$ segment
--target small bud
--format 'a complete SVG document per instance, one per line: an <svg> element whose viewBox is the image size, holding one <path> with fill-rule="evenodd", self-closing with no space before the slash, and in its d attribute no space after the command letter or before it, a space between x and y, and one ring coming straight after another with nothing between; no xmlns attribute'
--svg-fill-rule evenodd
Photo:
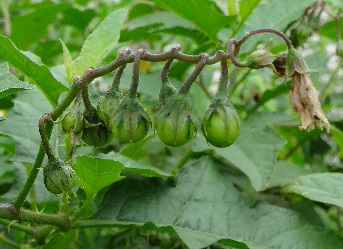
<svg viewBox="0 0 343 249"><path fill-rule="evenodd" d="M279 55L275 55L265 49L260 49L262 50L257 50L252 53L247 57L245 62L249 68L257 69L263 67L267 66L272 64L273 62Z"/></svg>
<svg viewBox="0 0 343 249"><path fill-rule="evenodd" d="M73 109L65 115L62 121L62 127L65 132L72 132L73 134L77 134L81 132L83 128L84 124L83 116L81 112L80 113L77 109Z"/></svg>
<svg viewBox="0 0 343 249"><path fill-rule="evenodd" d="M126 143L134 143L139 141L145 137L151 125L151 120L149 116L142 105L139 101L137 97L133 97L126 95L120 104L112 117L109 125L112 132L119 142L123 144Z"/></svg>
<svg viewBox="0 0 343 249"><path fill-rule="evenodd" d="M182 94L176 94L172 96L158 115L156 123L156 130L158 135L162 142L170 146L177 147L185 144L191 140L195 136L197 128L197 123L198 123L191 106L186 95Z"/></svg>
<svg viewBox="0 0 343 249"><path fill-rule="evenodd" d="M54 158L49 160L47 164L43 169L44 183L47 189L52 193L56 195L60 194L64 192L65 193L72 192L71 188L72 188L75 182L75 174L73 170L68 164L61 160L56 158Z"/></svg>
<svg viewBox="0 0 343 249"><path fill-rule="evenodd" d="M206 139L209 143L215 146L220 148L227 147L234 143L237 139L240 133L240 124L239 117L235 110L229 102L226 96L215 96L213 99L211 104L205 114L203 121L203 132Z"/></svg>

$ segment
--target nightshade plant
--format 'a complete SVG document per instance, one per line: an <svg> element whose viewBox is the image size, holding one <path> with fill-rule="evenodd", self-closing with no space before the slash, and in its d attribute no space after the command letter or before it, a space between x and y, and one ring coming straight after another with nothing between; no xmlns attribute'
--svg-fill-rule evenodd
<svg viewBox="0 0 343 249"><path fill-rule="evenodd" d="M89 21L99 14L87 6L82 11L72 6L82 3L45 3L35 5L34 11L11 21L9 17L12 1L4 1L1 6L4 14L4 28L14 43L6 36L0 36L0 58L18 69L14 74L21 79L33 82L37 88L10 98L14 93L33 88L12 75L6 62L0 62L0 98L14 103L14 107L0 124L0 145L3 155L4 173L8 165L16 166L17 172L8 170L9 176L16 175L10 187L0 181L0 189L3 196L0 206L0 223L8 227L0 236L0 240L4 245L17 248L218 248L343 248L342 216L343 200L343 176L341 167L321 169L306 172L306 163L326 165L314 152L342 155L342 120L332 122L328 113L342 97L337 97L328 103L328 90L343 63L341 58L329 81L319 95L311 79L314 74L297 48L306 42L311 33L320 29L322 13L328 13L337 37L337 54L341 57L340 6L331 7L324 1L276 1L272 3L239 1L228 0L230 16L225 16L211 0L192 1L192 9L180 0L166 1L155 0L150 3L133 3L128 7L112 6L115 10L103 19L86 39L77 58L73 60L68 39L66 45L61 39L65 67L48 67L39 63L35 55L21 51L34 49L39 54L38 40L34 37L27 40L20 38L17 24L26 20L30 25L40 18L41 12L63 13L63 21L85 29L82 23L70 18L74 15ZM153 53L155 42L162 38L158 35L159 22L172 22L177 18L177 12L196 26L165 28L163 32L172 34L183 34L204 44L192 52L189 47L174 44L160 52ZM289 8L298 3L305 12L296 14L298 19L274 28L255 27L244 33L246 24L254 22L254 16L269 7L277 12L286 4ZM286 92L290 94L289 102L283 101L282 109L276 104L257 113L258 107ZM273 90L250 90L248 84L254 81L273 86ZM213 74L214 69L221 73L214 92L206 82ZM280 43L276 47L271 44L262 48L256 41L266 42L270 34ZM130 46L128 42L144 39L150 40L151 46ZM147 14L157 20L154 24L141 24ZM126 19L137 22L132 30L124 28ZM298 114L299 118L290 118L291 108ZM173 12L163 12L153 8L155 5ZM248 93L257 102L251 107L251 98L243 96ZM44 63L51 64L51 58L43 55ZM66 77L62 83L56 80L57 75ZM334 149L323 148L324 141ZM39 139L34 137L32 131L40 134ZM110 85L105 91L101 91L103 85ZM205 13L211 21L204 20ZM327 133L322 132L324 123ZM311 158L312 151L317 158Z"/></svg>

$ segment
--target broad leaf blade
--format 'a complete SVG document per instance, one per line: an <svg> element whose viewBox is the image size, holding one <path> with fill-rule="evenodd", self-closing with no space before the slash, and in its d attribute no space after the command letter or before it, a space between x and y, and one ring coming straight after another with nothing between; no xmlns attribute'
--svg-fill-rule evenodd
<svg viewBox="0 0 343 249"><path fill-rule="evenodd" d="M61 38L60 41L63 49L64 65L65 65L66 75L68 80L69 86L71 86L74 78L76 76L76 72L75 65L67 46L66 45L62 40Z"/></svg>
<svg viewBox="0 0 343 249"><path fill-rule="evenodd" d="M343 173L317 173L304 176L301 176L292 182L283 189L284 192L296 193L305 197L312 200L328 204L336 205L343 208Z"/></svg>
<svg viewBox="0 0 343 249"><path fill-rule="evenodd" d="M8 65L5 61L4 63L0 63L0 98L2 98L20 91L32 89L32 86L26 83L19 80L10 73Z"/></svg>
<svg viewBox="0 0 343 249"><path fill-rule="evenodd" d="M215 2L208 0L188 0L186 5L183 0L154 0L157 4L166 9L171 10L179 15L195 24L198 28L214 41L218 40L217 35L218 31L222 28L229 25L233 19L230 17L226 16L216 4Z"/></svg>
<svg viewBox="0 0 343 249"><path fill-rule="evenodd" d="M104 199L102 208L92 219L98 222L111 223L120 223L130 225L144 225L152 227L151 222L158 226L166 229L173 228L189 248L196 249L205 247L217 241L238 248L252 248L285 249L303 248L320 249L343 248L342 239L320 227L313 226L305 222L297 212L264 203L259 203L253 207L252 201L239 193L232 184L230 174L219 169L211 158L204 157L187 165L179 175L177 185L173 186L167 181L160 180L158 182L151 178L133 179L128 178L115 184L112 191L108 191Z"/></svg>
<svg viewBox="0 0 343 249"><path fill-rule="evenodd" d="M52 75L48 68L44 65L36 63L29 58L23 53L13 44L9 38L0 35L0 57L7 61L14 66L31 78L40 89L46 96L53 105L57 105L59 97L61 93L68 90L68 88L56 80Z"/></svg>
<svg viewBox="0 0 343 249"><path fill-rule="evenodd" d="M0 127L0 133L7 135L13 138L16 144L16 153L15 160L29 163L33 163L38 152L41 140L38 128L38 123L41 116L52 109L52 107L42 93L37 89L32 89L31 91L21 92L14 101L15 105L12 111L9 112L5 121L3 121ZM54 141L53 137L52 141Z"/></svg>
<svg viewBox="0 0 343 249"><path fill-rule="evenodd" d="M120 36L120 32L122 24L127 17L128 9L124 8L114 11L105 18L100 24L87 38L84 43L79 56L75 59L76 75L82 74L88 68L97 66L100 62L103 55L116 45L118 41Z"/></svg>
<svg viewBox="0 0 343 249"><path fill-rule="evenodd" d="M109 185L114 182L118 181L125 178L119 174L123 171L123 166L120 162L112 160L93 157L84 155L76 157L76 163L72 166L75 172L79 178L84 189L88 197L92 196L98 192L101 189Z"/></svg>

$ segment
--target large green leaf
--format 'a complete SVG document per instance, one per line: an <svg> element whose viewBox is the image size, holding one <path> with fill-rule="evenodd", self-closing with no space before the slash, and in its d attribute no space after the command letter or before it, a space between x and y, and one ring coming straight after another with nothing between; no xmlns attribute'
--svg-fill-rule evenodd
<svg viewBox="0 0 343 249"><path fill-rule="evenodd" d="M343 208L343 173L317 173L299 177L286 186L283 190L285 192L289 192L298 194L315 201L321 202L323 203L336 205Z"/></svg>
<svg viewBox="0 0 343 249"><path fill-rule="evenodd" d="M54 4L51 2L47 2L44 4L37 4L40 6L31 12L26 14L14 16L11 21L12 27L11 35L10 37L12 40L20 49L25 50L29 48L29 46L37 42L44 37L48 29L48 26L55 21L56 21L56 17L61 11L69 6L68 4Z"/></svg>
<svg viewBox="0 0 343 249"><path fill-rule="evenodd" d="M38 127L39 118L45 113L51 110L51 105L44 96L38 89L33 89L30 91L20 93L14 101L15 105L12 111L10 111L0 126L0 133L7 135L13 138L16 144L16 160L24 162L33 163L34 161L40 145L40 137Z"/></svg>
<svg viewBox="0 0 343 249"><path fill-rule="evenodd" d="M328 232L322 227L317 227L309 224L296 212L279 207L264 203L258 203L252 206L252 201L239 193L232 184L230 174L218 168L210 157L203 157L189 164L180 172L176 186L171 185L168 181L158 180L149 178L133 179L128 178L116 183L104 198L103 206L93 218L92 223L132 225L140 226L146 224L145 226L151 228L155 225L167 231L175 230L186 245L192 249L203 248L217 241L221 243L239 248L291 249L298 248L325 249L338 249L343 248L343 241L332 233Z"/></svg>
<svg viewBox="0 0 343 249"><path fill-rule="evenodd" d="M112 48L116 45L118 41L120 36L120 32L122 24L126 18L128 13L128 9L124 8L114 11L108 15L92 33L88 36L83 45L79 56L75 60L76 75L82 74L88 68L97 66L100 62L102 57Z"/></svg>
<svg viewBox="0 0 343 249"><path fill-rule="evenodd" d="M26 83L19 80L11 74L9 70L8 63L4 62L5 63L0 63L0 98L2 98L17 92L25 90L28 90L32 88L32 86Z"/></svg>
<svg viewBox="0 0 343 249"><path fill-rule="evenodd" d="M162 7L166 9L171 10L179 15L195 24L199 29L207 35L213 40L217 40L217 33L221 28L229 26L233 19L230 17L226 16L216 4L215 2L208 0L188 0L186 5L183 0L152 0Z"/></svg>
<svg viewBox="0 0 343 249"><path fill-rule="evenodd" d="M31 78L33 82L37 85L46 96L53 105L55 105L58 103L58 99L61 93L69 89L54 78L49 70L46 66L42 64L38 64L28 57L22 52L13 44L9 38L0 35L0 57L8 62L17 68Z"/></svg>
<svg viewBox="0 0 343 249"><path fill-rule="evenodd" d="M267 125L284 119L286 116L269 113L258 113L252 116L241 125L241 134L235 143L226 148L209 147L202 135L193 145L193 151L199 151L213 149L218 156L224 159L247 175L255 189L261 191L267 187L272 177L276 167L277 155L277 149L284 144L284 140L272 129Z"/></svg>
<svg viewBox="0 0 343 249"><path fill-rule="evenodd" d="M76 162L73 167L79 179L82 186L88 197L92 197L101 189L109 185L114 182L118 181L125 178L119 174L123 171L123 164L117 161L95 157L91 157L86 155L76 157Z"/></svg>

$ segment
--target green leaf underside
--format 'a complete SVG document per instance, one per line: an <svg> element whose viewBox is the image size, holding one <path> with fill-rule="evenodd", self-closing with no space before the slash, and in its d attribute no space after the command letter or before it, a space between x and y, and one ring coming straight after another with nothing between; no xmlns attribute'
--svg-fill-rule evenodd
<svg viewBox="0 0 343 249"><path fill-rule="evenodd" d="M116 45L119 39L120 35L120 31L123 23L127 16L128 10L127 8L123 8L114 11L106 17L94 31L88 36L83 45L79 56L74 61L75 65L76 75L82 74L88 68L97 66L101 62L101 58L111 49Z"/></svg>
<svg viewBox="0 0 343 249"><path fill-rule="evenodd" d="M10 39L4 36L0 35L0 57L7 61L14 66L24 73L33 80L34 84L36 84L45 95L48 99L53 105L57 105L59 96L63 92L68 90L68 88L56 80L52 75L48 68L44 65L36 63L29 58L22 52L12 43Z"/></svg>
<svg viewBox="0 0 343 249"><path fill-rule="evenodd" d="M72 166L75 172L80 180L82 186L88 197L90 197L97 193L101 189L111 184L124 178L124 177L120 175L123 169L122 163L113 160L87 156L88 155L84 155L76 157L76 163Z"/></svg>
<svg viewBox="0 0 343 249"><path fill-rule="evenodd" d="M276 167L277 155L277 149L285 143L282 137L281 137L272 129L267 125L284 119L288 116L264 113L257 113L241 125L241 133L236 142L230 146L225 148L209 147L202 135L194 144L192 149L195 151L201 151L211 149L213 149L218 156L224 159L247 175L250 180L252 185L256 190L260 191L268 187Z"/></svg>
<svg viewBox="0 0 343 249"><path fill-rule="evenodd" d="M233 19L225 15L221 10L216 4L215 2L206 0L188 0L186 6L183 0L154 0L157 4L166 9L171 10L187 20L193 23L203 32L213 40L217 40L217 34L219 30L225 26L229 25Z"/></svg>
<svg viewBox="0 0 343 249"><path fill-rule="evenodd" d="M92 218L95 222L101 222L105 224L142 225L152 227L151 222L157 226L169 230L175 230L189 248L196 249L205 247L217 241L238 248L259 248L288 249L301 248L322 249L343 248L342 240L320 227L316 227L306 223L296 212L264 203L258 203L254 206L252 201L243 196L234 188L228 173L223 171L217 167L212 159L208 157L204 157L189 164L180 172L176 186L171 185L162 179L158 180L151 178L132 179L128 178L114 185L115 191L109 191L104 199L102 209Z"/></svg>
<svg viewBox="0 0 343 249"><path fill-rule="evenodd" d="M15 93L20 91L32 89L32 85L30 85L17 79L14 75L11 74L9 70L8 64L9 63L5 62L4 63L0 63L0 99L7 96Z"/></svg>
<svg viewBox="0 0 343 249"><path fill-rule="evenodd" d="M293 181L282 190L285 192L295 193L305 197L312 200L328 204L336 205L343 208L343 173L317 173L299 177Z"/></svg>
<svg viewBox="0 0 343 249"><path fill-rule="evenodd" d="M14 160L29 163L33 163L36 157L41 142L38 127L38 123L40 118L44 113L49 112L52 108L49 102L41 92L37 89L32 89L31 91L21 92L14 101L15 105L11 112L6 116L6 120L1 123L0 130L0 134L7 135L13 138L16 144L16 154ZM54 144L55 140L53 135L50 143Z"/></svg>

